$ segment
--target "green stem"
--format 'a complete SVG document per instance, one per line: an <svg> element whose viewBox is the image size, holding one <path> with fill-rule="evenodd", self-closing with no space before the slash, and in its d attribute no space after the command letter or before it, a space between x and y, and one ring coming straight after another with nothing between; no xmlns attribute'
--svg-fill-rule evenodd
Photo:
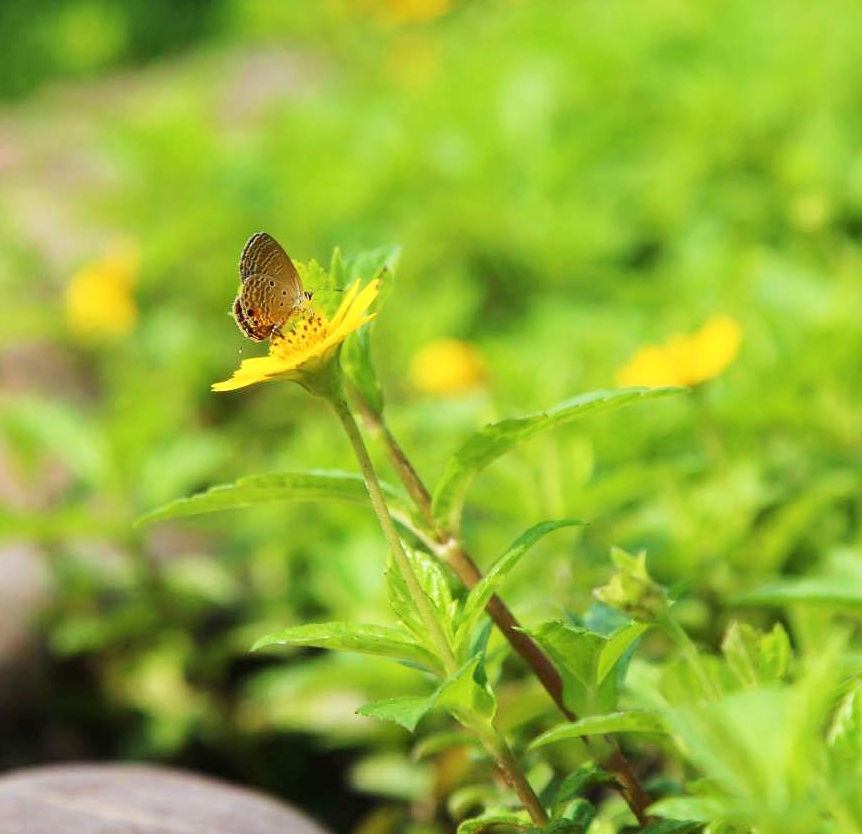
<svg viewBox="0 0 862 834"><path fill-rule="evenodd" d="M446 673L450 676L457 671L457 661L431 607L431 603L416 579L392 519L366 446L351 411L343 398L335 398L331 401L352 445L364 477L371 502L391 549L397 566L405 580L415 604L442 660ZM538 797L533 790L514 755L505 740L492 725L479 719L475 720L465 716L465 723L477 734L492 757L504 778L516 793L535 824L541 826L547 825L549 819Z"/></svg>
<svg viewBox="0 0 862 834"><path fill-rule="evenodd" d="M448 641L433 610L431 602L422 589L413 571L391 516L379 481L368 451L352 413L343 398L333 398L331 402L350 441L360 466L374 511L389 545L396 564L409 590L414 603L442 662L447 674L451 676L457 671L458 665Z"/></svg>
<svg viewBox="0 0 862 834"><path fill-rule="evenodd" d="M413 500L428 528L436 533L436 524L431 511L432 501L431 496L409 459L381 415L369 408L358 392L354 398L363 422L368 430L376 437L382 438L384 448L391 464L397 475Z"/></svg>
<svg viewBox="0 0 862 834"><path fill-rule="evenodd" d="M435 540L431 549L449 565L468 589L472 589L482 578L482 574L458 538L449 531L439 529L433 517L431 495L382 417L364 406L361 397L357 397L359 410L369 430L383 439L386 453L397 475L413 499ZM492 620L516 653L520 655L563 714L571 722L578 718L564 703L562 680L556 668L532 639L521 628L519 622L499 596L494 595L485 607ZM621 751L615 739L606 735L603 739L610 751L603 763L615 775L624 798L641 825L646 825L648 818L646 810L651 802L632 767Z"/></svg>
<svg viewBox="0 0 862 834"><path fill-rule="evenodd" d="M526 777L520 765L508 744L496 728L487 724L482 727L471 727L481 739L507 783L515 792L536 826L545 827L549 822L549 818L538 797Z"/></svg>

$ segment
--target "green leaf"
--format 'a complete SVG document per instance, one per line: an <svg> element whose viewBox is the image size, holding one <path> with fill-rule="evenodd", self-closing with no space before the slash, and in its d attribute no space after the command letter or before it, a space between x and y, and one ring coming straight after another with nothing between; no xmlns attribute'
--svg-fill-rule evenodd
<svg viewBox="0 0 862 834"><path fill-rule="evenodd" d="M828 745L831 758L842 766L841 769L848 773L852 773L862 765L862 682L857 682L841 700L832 718L827 736Z"/></svg>
<svg viewBox="0 0 862 834"><path fill-rule="evenodd" d="M345 285L357 279L368 281L377 278L382 280L386 287L386 296L391 291L390 284L401 255L401 247L397 245L388 245L358 253L348 258L342 258L342 267Z"/></svg>
<svg viewBox="0 0 862 834"><path fill-rule="evenodd" d="M780 606L792 604L834 605L859 610L862 606L862 580L853 576L843 577L831 576L805 578L797 580L788 580L776 582L754 591L734 596L732 601L736 604L766 604Z"/></svg>
<svg viewBox="0 0 862 834"><path fill-rule="evenodd" d="M455 640L455 646L460 647L468 639L476 623L481 616L488 602L524 554L537 542L547 534L563 527L580 525L584 523L573 519L565 519L543 522L530 528L512 543L506 551L492 566L470 592L465 601L458 623Z"/></svg>
<svg viewBox="0 0 862 834"><path fill-rule="evenodd" d="M489 813L466 820L457 827L457 834L480 834L492 831L496 828L505 827L512 827L524 830L531 829L532 824L523 814L509 813Z"/></svg>
<svg viewBox="0 0 862 834"><path fill-rule="evenodd" d="M487 425L472 436L448 461L434 494L432 508L435 517L451 529L458 529L461 512L468 487L478 473L496 459L541 431L560 426L591 413L628 404L635 401L655 398L687 390L682 388L626 388L616 390L592 392L566 401L548 410Z"/></svg>
<svg viewBox="0 0 862 834"><path fill-rule="evenodd" d="M607 675L616 668L620 660L632 644L650 627L650 623L636 622L632 623L619 629L608 637L606 645L601 650L596 675L598 683L602 683Z"/></svg>
<svg viewBox="0 0 862 834"><path fill-rule="evenodd" d="M421 719L434 707L433 699L419 696L404 696L380 700L362 706L356 711L360 714L382 720L393 722L403 727L412 733Z"/></svg>
<svg viewBox="0 0 862 834"><path fill-rule="evenodd" d="M710 797L672 797L660 800L650 806L650 813L690 824L697 822L701 824L713 822L717 819L721 819L726 813L726 804L719 799Z"/></svg>
<svg viewBox="0 0 862 834"><path fill-rule="evenodd" d="M452 597L446 577L438 562L423 551L404 548L413 573L425 595L432 604L432 611L443 634L447 636L451 646L452 624L455 616L456 604ZM404 578L391 554L386 573L388 598L391 607L398 618L414 635L424 645L428 639L427 628Z"/></svg>
<svg viewBox="0 0 862 834"><path fill-rule="evenodd" d="M177 499L144 514L135 521L136 525L167 519L246 507L258 504L286 501L319 501L330 500L362 504L369 504L367 492L362 477L357 474L338 471L304 471L248 476L239 479L233 483L216 486L186 498ZM384 484L383 488L395 516L403 518L410 514L407 504L393 487Z"/></svg>
<svg viewBox="0 0 862 834"><path fill-rule="evenodd" d="M48 401L35 397L23 396L4 402L0 412L0 424L10 436L16 451L28 450L31 446L37 454L47 454L61 463L82 480L90 484L103 484L111 477L110 454L104 431L97 422L81 412L60 404L57 400Z"/></svg>
<svg viewBox="0 0 862 834"><path fill-rule="evenodd" d="M350 335L342 348L340 358L342 370L356 393L361 398L364 405L374 414L381 414L384 405L382 389L376 374L371 355L371 339L373 322ZM400 253L400 247L386 247L359 254L341 265L345 285L358 277L366 281L376 278L382 281L375 309L379 309L385 301L392 289L392 278Z"/></svg>
<svg viewBox="0 0 862 834"><path fill-rule="evenodd" d="M250 650L254 651L273 646L310 646L368 654L391 658L439 673L441 668L436 656L417 644L400 629L371 625L360 625L335 622L318 624L305 624L285 629L263 637L256 641Z"/></svg>
<svg viewBox="0 0 862 834"><path fill-rule="evenodd" d="M529 745L529 750L560 741L587 736L625 732L659 734L668 734L669 730L663 716L656 711L632 710L604 715L587 717L574 722L563 723L542 734Z"/></svg>
<svg viewBox="0 0 862 834"><path fill-rule="evenodd" d="M475 716L490 722L496 713L496 698L487 683L481 655L477 655L465 664L438 688L433 696L434 706L447 710L458 720L470 729Z"/></svg>
<svg viewBox="0 0 862 834"><path fill-rule="evenodd" d="M563 695L565 703L576 715L583 716L606 713L616 708L617 684L615 676L605 675L603 679L599 680L599 666L602 654L608 643L608 637L559 621L552 621L541 625L530 633L553 661L563 680Z"/></svg>
<svg viewBox="0 0 862 834"><path fill-rule="evenodd" d="M579 767L573 772L567 775L556 788L553 797L553 805L564 805L583 794L595 785L612 783L615 779L612 775L592 762Z"/></svg>
<svg viewBox="0 0 862 834"><path fill-rule="evenodd" d="M688 820L662 820L648 825L642 829L642 834L692 834L702 830L703 822Z"/></svg>
<svg viewBox="0 0 862 834"><path fill-rule="evenodd" d="M729 667L740 682L745 686L750 688L777 683L784 680L788 671L792 655L789 637L783 627L777 623L770 632L764 633L745 623L734 621L729 625L722 642L722 650Z"/></svg>

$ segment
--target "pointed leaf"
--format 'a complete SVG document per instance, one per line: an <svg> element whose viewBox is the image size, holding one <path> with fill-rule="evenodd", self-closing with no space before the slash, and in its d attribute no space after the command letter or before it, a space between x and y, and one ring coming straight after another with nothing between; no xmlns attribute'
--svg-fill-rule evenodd
<svg viewBox="0 0 862 834"><path fill-rule="evenodd" d="M415 643L411 637L399 629L373 625L361 625L334 622L330 623L298 625L260 638L252 647L252 651L273 646L310 646L382 656L402 661L436 672L440 672L440 664L433 654Z"/></svg>
<svg viewBox="0 0 862 834"><path fill-rule="evenodd" d="M403 727L412 733L421 719L434 707L433 700L427 697L415 696L405 696L381 700L361 706L357 711L359 714L378 719L393 722Z"/></svg>
<svg viewBox="0 0 862 834"><path fill-rule="evenodd" d="M488 721L492 720L496 711L496 700L487 683L481 656L476 656L469 661L439 687L433 697L435 706L446 710L467 727L471 726L470 720L471 716L478 716Z"/></svg>
<svg viewBox="0 0 862 834"><path fill-rule="evenodd" d="M584 718L577 721L561 724L542 734L529 745L529 750L551 743L586 736L624 732L660 734L669 734L666 722L659 712L645 710L634 710Z"/></svg>
<svg viewBox="0 0 862 834"><path fill-rule="evenodd" d="M606 713L616 708L617 684L615 676L607 675L600 681L598 671L601 656L608 643L608 637L560 621L552 621L541 625L530 633L552 660L563 680L563 696L566 704L576 715L583 716Z"/></svg>
<svg viewBox="0 0 862 834"><path fill-rule="evenodd" d="M457 530L467 489L475 476L493 461L542 430L558 427L578 418L597 411L687 390L682 388L626 388L615 390L592 392L564 402L549 410L487 425L471 437L449 460L433 497L433 515L447 526Z"/></svg>
<svg viewBox="0 0 862 834"><path fill-rule="evenodd" d="M650 623L633 622L610 635L607 640L606 644L601 650L596 674L598 683L602 683L607 675L615 668L622 657L642 634L649 629Z"/></svg>
<svg viewBox="0 0 862 834"><path fill-rule="evenodd" d="M236 509L258 504L285 501L317 501L330 500L362 504L369 503L364 481L360 475L338 471L299 471L276 474L266 474L243 477L232 483L216 486L186 498L178 499L148 512L137 519L136 525L165 519L209 513L229 509ZM396 513L402 516L409 514L407 504L394 488L384 484L383 487L390 505Z"/></svg>
<svg viewBox="0 0 862 834"><path fill-rule="evenodd" d="M488 602L521 558L536 542L549 533L566 526L575 526L584 523L573 519L565 519L554 521L548 521L533 526L512 543L507 550L492 566L470 592L465 602L459 621L456 637L456 646L461 646L464 640L468 639L476 623L481 616Z"/></svg>
<svg viewBox="0 0 862 834"><path fill-rule="evenodd" d="M432 609L441 630L451 643L451 632L455 611L455 603L451 595L448 582L438 562L422 551L405 548L413 573L426 596L432 604ZM427 629L405 580L391 556L386 574L389 603L396 615L421 643L425 643L427 639Z"/></svg>

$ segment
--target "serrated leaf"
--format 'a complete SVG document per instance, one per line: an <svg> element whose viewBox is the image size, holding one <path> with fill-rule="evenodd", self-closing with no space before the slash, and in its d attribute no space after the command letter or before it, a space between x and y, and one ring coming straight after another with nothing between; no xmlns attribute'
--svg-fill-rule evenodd
<svg viewBox="0 0 862 834"><path fill-rule="evenodd" d="M482 832L490 832L497 828L506 826L526 830L532 827L531 823L523 814L507 813L490 813L466 820L457 827L457 834L482 834Z"/></svg>
<svg viewBox="0 0 862 834"><path fill-rule="evenodd" d="M616 708L617 684L615 676L607 675L599 681L598 672L601 655L608 642L608 638L582 628L558 621L552 621L541 625L530 633L552 660L563 680L563 697L566 704L576 715L585 716L597 713L604 714Z"/></svg>
<svg viewBox="0 0 862 834"><path fill-rule="evenodd" d="M548 410L487 425L472 436L448 461L434 493L432 507L435 518L450 529L457 530L467 489L475 476L493 461L541 431L558 427L588 414L642 400L656 398L688 389L679 388L627 388L615 390L592 392L566 401Z"/></svg>
<svg viewBox="0 0 862 834"><path fill-rule="evenodd" d="M587 736L617 733L622 732L660 734L668 734L669 730L663 716L656 711L632 710L604 715L587 717L574 722L561 724L542 734L529 745L530 749L565 740Z"/></svg>
<svg viewBox="0 0 862 834"><path fill-rule="evenodd" d="M750 688L777 683L785 679L792 655L789 637L783 627L777 623L770 632L764 633L746 623L733 621L726 631L721 648L730 669L743 685Z"/></svg>
<svg viewBox="0 0 862 834"><path fill-rule="evenodd" d="M381 626L333 622L318 624L305 624L285 629L265 636L256 641L252 647L252 651L274 646L310 646L327 649L349 651L391 658L439 673L442 669L435 655L415 643L409 635L398 629Z"/></svg>
<svg viewBox="0 0 862 834"><path fill-rule="evenodd" d="M580 525L584 523L573 519L542 522L532 527L515 540L501 557L497 560L468 594L458 621L455 640L456 647L462 647L463 643L470 638L472 631L483 612L488 602L524 554L537 542L547 534L563 527Z"/></svg>
<svg viewBox="0 0 862 834"><path fill-rule="evenodd" d="M382 720L393 722L403 727L412 733L419 722L434 706L433 700L427 697L415 696L404 696L380 700L362 706L356 711L360 714Z"/></svg>
<svg viewBox="0 0 862 834"><path fill-rule="evenodd" d="M404 548L413 573L430 603L439 627L451 644L451 631L456 607L449 588L448 582L438 562L422 551ZM405 580L391 555L386 574L388 598L390 606L398 618L414 635L423 645L429 636L427 628Z"/></svg>
<svg viewBox="0 0 862 834"><path fill-rule="evenodd" d="M300 471L293 472L247 476L232 483L216 486L186 498L177 499L150 511L136 519L136 525L173 518L210 513L228 509L236 509L266 503L289 501L301 502L330 500L360 504L369 504L369 498L361 475L337 471ZM409 515L409 508L396 489L383 483L384 493L396 516L404 517Z"/></svg>

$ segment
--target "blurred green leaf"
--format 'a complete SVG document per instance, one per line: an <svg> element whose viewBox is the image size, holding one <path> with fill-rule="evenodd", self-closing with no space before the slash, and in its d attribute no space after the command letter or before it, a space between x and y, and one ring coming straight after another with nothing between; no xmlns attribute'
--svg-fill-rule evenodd
<svg viewBox="0 0 862 834"><path fill-rule="evenodd" d="M728 628L722 642L722 651L731 669L741 683L750 688L777 683L785 679L792 657L792 652L789 637L781 624L777 623L770 632L764 633L745 623L733 621Z"/></svg>
<svg viewBox="0 0 862 834"><path fill-rule="evenodd" d="M862 608L862 579L854 577L809 577L811 578L789 579L769 584L757 590L735 595L732 601L739 605L763 604L780 606L796 604L815 605L832 605L838 607L845 607L856 610Z"/></svg>
<svg viewBox="0 0 862 834"><path fill-rule="evenodd" d="M555 428L594 412L618 407L637 401L665 396L688 390L683 388L627 388L610 391L598 391L579 396L544 411L487 425L468 439L454 455L450 457L433 494L433 511L436 518L454 530L460 527L460 517L467 490L474 477L489 464L515 447L543 430Z"/></svg>

